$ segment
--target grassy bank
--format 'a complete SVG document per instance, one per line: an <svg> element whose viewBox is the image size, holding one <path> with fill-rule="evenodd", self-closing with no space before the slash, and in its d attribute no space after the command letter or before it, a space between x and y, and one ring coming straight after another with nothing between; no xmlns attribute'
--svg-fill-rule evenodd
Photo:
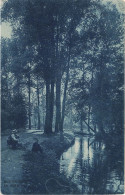
<svg viewBox="0 0 125 195"><path fill-rule="evenodd" d="M41 146L43 150L43 154L32 153L31 151L27 151L24 155L24 163L25 161L23 168L23 179L25 182L23 190L23 193L30 194L28 193L35 194L46 194L50 193L57 194L61 194L78 193L77 187L69 180L62 174L60 172L59 158L63 151L69 148L74 142L74 136L71 134L65 133L61 135L60 134L47 136L46 135L42 135L42 137L39 137L39 141Z"/></svg>
<svg viewBox="0 0 125 195"><path fill-rule="evenodd" d="M60 173L60 168L59 159L64 150L68 149L74 142L74 135L69 133L65 133L61 135L59 134L55 134L48 136L41 134L34 134L32 131L28 132L24 131L19 133L21 143L26 146L26 150L19 150L21 149L13 150L8 148L6 142L8 135L2 135L2 141L1 152L2 150L1 158L2 162L1 163L2 189L3 194L43 194L47 193L62 194L67 194L75 192L78 192L76 186L69 180ZM32 153L31 151L34 140L34 138L38 138L40 144L43 150L43 153Z"/></svg>

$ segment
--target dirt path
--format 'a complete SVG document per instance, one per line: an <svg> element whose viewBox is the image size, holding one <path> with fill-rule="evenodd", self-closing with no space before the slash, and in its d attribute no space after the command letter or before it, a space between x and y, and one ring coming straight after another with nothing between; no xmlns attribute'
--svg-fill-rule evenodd
<svg viewBox="0 0 125 195"><path fill-rule="evenodd" d="M22 150L13 150L8 148L6 143L7 137L8 136L2 136L1 147L2 145L1 162L1 180L2 178L1 186L1 190L4 194L9 192L10 194L21 193L22 183L22 167L24 162L23 160L23 156L25 152Z"/></svg>
<svg viewBox="0 0 125 195"><path fill-rule="evenodd" d="M42 135L35 135L31 130L31 134L29 131L28 133L24 132L20 134L19 133L21 143L26 144L27 142L27 146L26 151L22 150L17 149L15 150L9 149L7 145L7 137L9 136L1 136L1 190L3 194L8 193L10 194L21 193L22 188L25 183L22 179L22 175L25 170L23 170L24 164L25 163L24 158L24 154L29 150L31 150L34 136L35 137L38 137Z"/></svg>

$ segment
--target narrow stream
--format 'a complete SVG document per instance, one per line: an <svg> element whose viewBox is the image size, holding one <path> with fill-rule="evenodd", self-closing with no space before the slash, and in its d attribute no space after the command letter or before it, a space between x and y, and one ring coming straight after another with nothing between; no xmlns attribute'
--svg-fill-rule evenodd
<svg viewBox="0 0 125 195"><path fill-rule="evenodd" d="M98 194L103 194L107 193L114 194L122 194L124 191L124 175L122 167L123 163L122 160L118 159L116 155L115 154L119 151L113 151L111 152L107 151L106 147L104 143L100 141L100 142L95 141L93 137L88 137L76 136L74 145L68 149L68 150L63 153L60 159L60 172L62 173L72 180L77 186L79 188L80 192L85 194L89 193Z"/></svg>

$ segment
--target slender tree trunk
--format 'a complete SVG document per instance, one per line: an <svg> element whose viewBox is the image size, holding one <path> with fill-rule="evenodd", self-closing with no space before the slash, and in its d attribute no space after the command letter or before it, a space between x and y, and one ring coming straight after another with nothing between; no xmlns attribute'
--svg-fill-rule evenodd
<svg viewBox="0 0 125 195"><path fill-rule="evenodd" d="M60 130L61 115L61 98L60 100L61 96L60 98L61 92L61 76L59 76L59 73L57 78L56 85L56 115L55 128L55 132L59 132Z"/></svg>
<svg viewBox="0 0 125 195"><path fill-rule="evenodd" d="M99 80L98 83L99 81L99 86L100 90L99 91L99 95L100 99L99 99L101 103L100 102L99 109L100 115L99 115L97 123L98 123L98 128L100 133L103 135L105 134L104 130L103 121L103 116L102 116L104 111L103 110L103 104L102 106L103 102L102 103L103 95L103 88L104 74L105 66L103 62L103 60L102 62L99 68L100 68L99 76ZM103 55L102 57L101 61L103 58Z"/></svg>
<svg viewBox="0 0 125 195"><path fill-rule="evenodd" d="M40 110L39 105L40 104L39 97L39 86L38 77L37 79L37 94L38 108L38 124L37 128L40 129L40 111L39 108Z"/></svg>
<svg viewBox="0 0 125 195"><path fill-rule="evenodd" d="M44 130L45 122L45 105L46 107L45 103L44 92L43 94L44 86L42 89L42 125L43 123L42 127Z"/></svg>
<svg viewBox="0 0 125 195"><path fill-rule="evenodd" d="M79 150L80 154L80 162L81 174L82 177L81 178L82 183L81 181L82 185L82 195L84 192L84 176L83 178L84 173L84 169L83 166L84 168L83 159L83 141L81 137L80 142L80 152Z"/></svg>
<svg viewBox="0 0 125 195"><path fill-rule="evenodd" d="M51 83L51 93L50 104L50 108L51 118L50 121L51 119L50 125L51 123L51 128L52 130L53 118L54 102L54 80L52 80Z"/></svg>
<svg viewBox="0 0 125 195"><path fill-rule="evenodd" d="M17 78L17 84L16 91L19 96L21 92L20 87L20 79L18 75Z"/></svg>
<svg viewBox="0 0 125 195"><path fill-rule="evenodd" d="M52 126L51 121L52 123L51 118L51 113L50 104L51 100L50 97L51 99L50 86L50 82L48 78L46 81L46 113L45 124L44 133L48 134L52 133Z"/></svg>
<svg viewBox="0 0 125 195"><path fill-rule="evenodd" d="M51 130L50 129L50 89L49 82L50 81L46 80L46 114L45 123L45 127L44 131L47 135Z"/></svg>
<svg viewBox="0 0 125 195"><path fill-rule="evenodd" d="M80 119L80 124L81 132L83 132L83 126L82 115Z"/></svg>
<svg viewBox="0 0 125 195"><path fill-rule="evenodd" d="M69 76L70 61L70 50L69 48L68 62L67 70L66 75L66 80L64 89L64 93L62 107L62 116L60 124L60 131L63 131L63 127L65 114L65 110L66 96L68 86Z"/></svg>
<svg viewBox="0 0 125 195"><path fill-rule="evenodd" d="M65 110L66 96L67 90L69 78L69 69L68 67L67 73L65 85L64 92L63 100L62 107L62 115L60 127L60 130L63 131L63 126L65 114Z"/></svg>
<svg viewBox="0 0 125 195"><path fill-rule="evenodd" d="M71 107L70 114L70 126L67 128L72 129L73 125L72 113L72 109Z"/></svg>
<svg viewBox="0 0 125 195"><path fill-rule="evenodd" d="M29 129L31 129L31 85L30 87L31 81L30 75L29 73L28 82L28 94L29 108L28 114L29 124Z"/></svg>
<svg viewBox="0 0 125 195"><path fill-rule="evenodd" d="M88 118L88 131L90 134L90 115L91 107L89 103L89 105Z"/></svg>
<svg viewBox="0 0 125 195"><path fill-rule="evenodd" d="M95 133L95 130L89 126L89 129ZM88 123L84 120L83 120L86 125L88 126Z"/></svg>
<svg viewBox="0 0 125 195"><path fill-rule="evenodd" d="M55 127L55 131L56 133L60 131L60 127L61 115L61 101L60 97L61 89L61 66L59 69L59 29L58 14L56 17L57 28L56 29L56 42L55 46L56 56L56 64L57 68L56 81L56 114Z"/></svg>
<svg viewBox="0 0 125 195"><path fill-rule="evenodd" d="M96 134L96 124L94 124L94 130Z"/></svg>

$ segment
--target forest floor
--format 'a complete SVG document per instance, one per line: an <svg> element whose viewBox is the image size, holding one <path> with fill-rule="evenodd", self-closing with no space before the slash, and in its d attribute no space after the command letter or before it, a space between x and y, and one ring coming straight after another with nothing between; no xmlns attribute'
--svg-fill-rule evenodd
<svg viewBox="0 0 125 195"><path fill-rule="evenodd" d="M61 135L59 134L55 135L47 136L43 134L35 134L29 130L28 132L24 132L19 134L20 138L20 142L26 146L25 150L18 149L14 150L8 148L6 142L8 135L2 135L1 144L1 176L2 180L1 185L1 190L3 194L7 193L12 194L16 194L23 193L27 194L31 193L35 194L56 193L61 193L61 194L74 192L77 191L76 187L71 184L64 176L60 174L59 158L63 151L67 149L73 144L74 140L74 135L69 133L65 133ZM34 142L34 138L38 138L40 144L43 150L43 154L35 153L34 155L31 151L33 142Z"/></svg>

